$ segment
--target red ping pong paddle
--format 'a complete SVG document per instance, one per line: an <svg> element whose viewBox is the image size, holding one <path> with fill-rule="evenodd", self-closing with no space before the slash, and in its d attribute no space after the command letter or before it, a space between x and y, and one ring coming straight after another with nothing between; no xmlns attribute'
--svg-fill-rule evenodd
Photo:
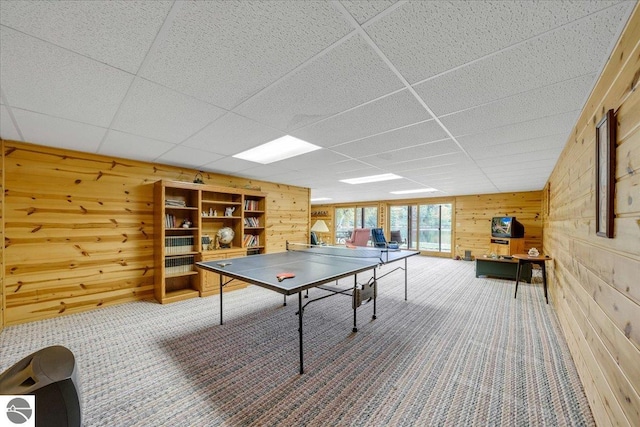
<svg viewBox="0 0 640 427"><path fill-rule="evenodd" d="M295 274L290 272L284 272L276 275L276 277L278 280L278 282L281 282L286 279L295 277Z"/></svg>

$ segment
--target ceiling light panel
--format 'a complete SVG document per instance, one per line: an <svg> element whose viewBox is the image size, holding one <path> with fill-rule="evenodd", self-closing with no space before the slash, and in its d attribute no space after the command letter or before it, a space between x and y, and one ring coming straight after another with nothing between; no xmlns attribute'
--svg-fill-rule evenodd
<svg viewBox="0 0 640 427"><path fill-rule="evenodd" d="M345 183L352 184L361 184L377 182L392 180L399 179L403 177L390 173L385 173L387 174L382 174L366 176L356 178L342 179L340 181Z"/></svg>
<svg viewBox="0 0 640 427"><path fill-rule="evenodd" d="M264 164L268 164L321 149L321 147L315 145L291 136L287 135L282 137L240 153L233 155L233 157L258 163Z"/></svg>
<svg viewBox="0 0 640 427"><path fill-rule="evenodd" d="M399 195L415 194L424 193L429 193L436 192L437 190L433 188L417 188L419 189L398 190L389 192L392 194Z"/></svg>

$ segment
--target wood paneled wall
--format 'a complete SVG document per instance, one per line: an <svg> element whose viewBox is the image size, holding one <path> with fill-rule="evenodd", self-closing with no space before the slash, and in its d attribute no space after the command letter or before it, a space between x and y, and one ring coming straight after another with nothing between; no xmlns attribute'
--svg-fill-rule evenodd
<svg viewBox="0 0 640 427"><path fill-rule="evenodd" d="M379 225L387 230L387 210L391 205L408 204L453 203L454 221L453 250L451 256L464 255L464 250L471 250L474 257L480 257L489 253L489 249L491 236L490 231L491 219L495 216L514 216L525 226L525 247L528 249L532 247L542 248L542 191L504 193L467 196L460 196L448 198L425 198L402 200L390 200L371 203L333 204L313 205L312 211L327 212L333 222L334 208L352 206L378 206L379 214Z"/></svg>
<svg viewBox="0 0 640 427"><path fill-rule="evenodd" d="M4 165L3 219L4 249L3 288L5 299L4 324L9 325L93 309L102 306L153 297L154 270L153 257L154 224L153 219L153 182L162 179L192 181L197 171L162 165L112 158L3 140L2 150ZM309 189L256 181L223 175L204 173L205 183L236 187L256 187L267 193L267 252L284 250L286 240L302 241L308 239L309 217Z"/></svg>
<svg viewBox="0 0 640 427"><path fill-rule="evenodd" d="M542 249L542 191L488 194L472 196L460 196L455 198L456 225L455 230L455 246L462 255L465 250L471 250L474 257L481 257L489 252L489 247L491 236L491 219L496 216L515 216L524 227L525 235L525 246L527 250L533 247Z"/></svg>
<svg viewBox="0 0 640 427"><path fill-rule="evenodd" d="M637 6L580 116L558 162L547 183L549 214L544 220L544 251L554 257L554 267L550 269L550 286L551 302L556 309L595 418L599 425L640 425L640 92L638 84L640 77L640 14ZM595 126L608 109L614 109L618 124L617 132L614 239L596 236L595 195Z"/></svg>

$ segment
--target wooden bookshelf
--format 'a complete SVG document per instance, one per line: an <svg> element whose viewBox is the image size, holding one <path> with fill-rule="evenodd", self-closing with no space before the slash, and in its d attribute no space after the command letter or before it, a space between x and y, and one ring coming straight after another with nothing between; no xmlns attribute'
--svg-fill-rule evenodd
<svg viewBox="0 0 640 427"><path fill-rule="evenodd" d="M266 244L266 215L265 194L257 191L201 184L162 180L154 183L154 210L155 220L159 227L158 235L154 243L155 265L155 277L154 296L160 303L167 303L199 296L206 296L217 292L219 282L208 273L196 267L196 263L202 260L210 260L265 253ZM216 238L218 231L226 226L234 231L233 241L226 245L220 245Z"/></svg>

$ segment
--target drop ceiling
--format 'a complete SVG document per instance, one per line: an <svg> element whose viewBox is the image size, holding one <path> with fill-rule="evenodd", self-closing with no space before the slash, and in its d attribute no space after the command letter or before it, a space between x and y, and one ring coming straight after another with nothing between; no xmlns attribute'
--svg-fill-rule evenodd
<svg viewBox="0 0 640 427"><path fill-rule="evenodd" d="M0 1L0 138L158 163L311 188L312 198L327 197L334 203L400 198L389 191L435 187L435 196L542 190L596 81L632 11L636 1L278 1ZM236 153L288 134L317 145L322 149L265 166L232 157ZM403 179L381 183L350 185L339 180L383 173L397 173Z"/></svg>

